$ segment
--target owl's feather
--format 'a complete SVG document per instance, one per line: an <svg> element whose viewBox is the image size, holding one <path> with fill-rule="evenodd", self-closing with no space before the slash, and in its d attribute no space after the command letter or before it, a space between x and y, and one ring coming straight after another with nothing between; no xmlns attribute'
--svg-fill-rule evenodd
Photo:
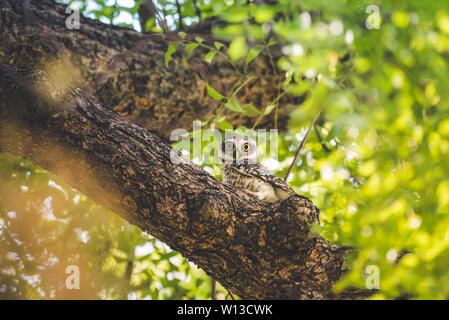
<svg viewBox="0 0 449 320"><path fill-rule="evenodd" d="M236 165L236 169L242 172L261 179L269 183L275 187L281 189L290 194L296 194L294 190L283 180L274 174L266 167L259 163L251 163L253 164ZM242 169L244 165L244 171Z"/></svg>
<svg viewBox="0 0 449 320"><path fill-rule="evenodd" d="M239 164L223 165L222 170L224 181L229 183L235 187L244 191L261 200L268 201L275 201L285 199L297 193L285 182L270 171L270 170L259 163L252 163L250 164Z"/></svg>

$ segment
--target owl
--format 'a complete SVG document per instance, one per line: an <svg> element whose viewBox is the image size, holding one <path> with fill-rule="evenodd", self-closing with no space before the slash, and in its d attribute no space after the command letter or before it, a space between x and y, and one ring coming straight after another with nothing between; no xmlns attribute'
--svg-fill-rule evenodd
<svg viewBox="0 0 449 320"><path fill-rule="evenodd" d="M221 169L223 181L243 191L260 200L271 202L285 199L297 193L285 182L272 173L269 169L257 162L257 150L255 141L246 137L238 136L223 140L220 150Z"/></svg>

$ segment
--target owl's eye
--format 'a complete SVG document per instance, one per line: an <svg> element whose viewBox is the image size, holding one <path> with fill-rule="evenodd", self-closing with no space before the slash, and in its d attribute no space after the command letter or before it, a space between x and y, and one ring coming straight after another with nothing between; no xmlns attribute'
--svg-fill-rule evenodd
<svg viewBox="0 0 449 320"><path fill-rule="evenodd" d="M243 147L242 147L245 152L248 152L250 148L248 143L243 144Z"/></svg>

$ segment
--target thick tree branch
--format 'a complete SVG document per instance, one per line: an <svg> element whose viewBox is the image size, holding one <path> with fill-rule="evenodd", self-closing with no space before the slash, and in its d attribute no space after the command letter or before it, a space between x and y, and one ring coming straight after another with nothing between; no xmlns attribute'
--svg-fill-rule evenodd
<svg viewBox="0 0 449 320"><path fill-rule="evenodd" d="M89 94L66 86L61 92L59 84L55 87L52 75L1 65L0 80L0 150L23 156L59 176L69 184L100 204L164 242L200 267L234 293L248 299L319 299L336 297L331 291L332 286L341 276L345 269L344 260L345 248L331 244L309 230L309 225L318 223L318 210L306 197L294 196L284 201L269 203L258 201L220 181L185 159L178 164L171 161L174 150L157 136L133 123L105 106ZM47 89L54 95L44 94Z"/></svg>
<svg viewBox="0 0 449 320"><path fill-rule="evenodd" d="M196 118L207 119L215 108L209 108L215 101L207 95L206 82L225 95L229 95L233 87L241 77L224 58L217 54L211 64L204 62L204 54L208 52L201 48L197 48L190 60L186 70L182 63L182 45L173 56L167 69L165 65L165 54L169 44L179 38L175 32L163 35L147 33L141 34L129 29L108 25L82 17L79 30L66 28L66 20L69 15L65 13L65 7L50 0L30 0L27 9L32 18L23 11L23 1L13 0L0 0L0 62L18 64L45 69L52 69L60 60L68 59L74 67L63 72L67 77L78 72L82 77L82 86L87 88L106 105L118 111L134 122L153 131L161 137L167 138L172 129L182 127L189 130ZM283 74L274 74L267 55L262 54L249 64L246 74L253 75L256 80L239 92L238 97L242 103L251 103L261 110L272 102L278 95L278 84ZM285 129L289 111L301 102L301 98L285 95L279 101L280 109L278 129ZM225 110L229 122L235 125L246 125L251 128L255 119ZM212 24L217 25L216 21L208 19L185 31L188 33L209 32ZM266 116L257 127L274 128L274 117ZM61 57L59 48L55 47L55 41L64 47L67 57ZM206 41L213 43L214 39L208 34L201 34ZM279 57L281 51L273 51L270 56ZM196 38L194 34L188 37Z"/></svg>

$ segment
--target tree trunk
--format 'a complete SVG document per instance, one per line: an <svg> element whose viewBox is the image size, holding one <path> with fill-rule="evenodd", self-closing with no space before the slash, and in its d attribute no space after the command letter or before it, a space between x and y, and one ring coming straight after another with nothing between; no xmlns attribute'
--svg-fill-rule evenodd
<svg viewBox="0 0 449 320"><path fill-rule="evenodd" d="M318 210L306 197L294 196L286 200L273 203L262 202L220 181L185 159L156 135L134 124L109 108L87 93L67 87L64 97L42 95L43 88L54 93L52 75L1 65L0 88L0 150L23 156L57 175L96 202L117 213L131 223L161 240L203 269L227 288L247 299L319 299L336 297L331 293L332 286L344 272L344 258L345 248L327 243L324 239L309 230L309 224L318 223ZM172 159L181 161L177 165Z"/></svg>
<svg viewBox="0 0 449 320"><path fill-rule="evenodd" d="M80 30L66 28L66 21L70 14L65 13L65 7L50 0L0 0L1 11L0 20L0 62L52 69L59 68L61 73L78 86L87 88L106 105L121 113L134 122L154 132L167 140L171 131L176 128L190 129L194 119L207 119L212 116L219 104L207 95L206 82L224 95L231 95L233 86L242 84L248 77L254 76L237 95L241 103L251 103L261 110L274 101L278 95L279 83L286 78L272 67L267 50L246 67L238 65L239 70L245 69L246 79L217 53L211 64L204 62L205 49L197 48L184 68L182 61L183 44L179 47L166 68L165 63L165 55L169 44L180 39L175 32L163 35L159 34L141 34L129 29L108 25L81 17ZM300 102L301 98L285 95L280 100L280 110L276 127L283 130L286 126L289 111ZM252 127L256 120L225 109L230 124ZM274 111L272 115L264 117L257 126L267 129L275 128ZM211 24L207 20L185 32L210 32ZM212 47L214 40L209 34L200 34ZM276 61L280 54L278 50L271 50L270 55ZM189 34L187 39L194 39L197 34Z"/></svg>

